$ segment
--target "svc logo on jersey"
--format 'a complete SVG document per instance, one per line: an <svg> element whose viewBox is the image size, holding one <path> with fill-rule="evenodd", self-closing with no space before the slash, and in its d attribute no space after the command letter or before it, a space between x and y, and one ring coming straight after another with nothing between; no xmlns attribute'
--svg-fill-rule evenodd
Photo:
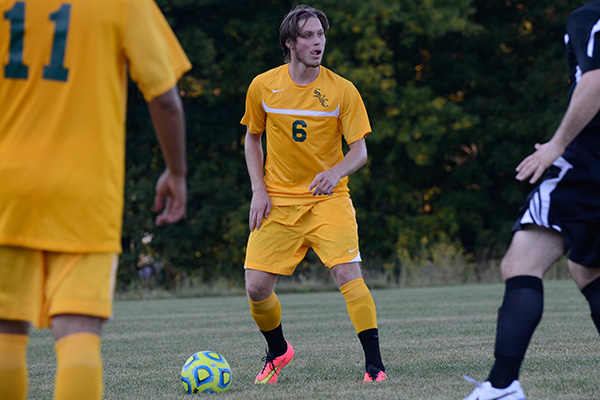
<svg viewBox="0 0 600 400"><path fill-rule="evenodd" d="M318 88L314 90L314 94L313 97L316 97L324 108L330 107L326 103L330 100L328 99L327 99L325 95L321 94L320 89Z"/></svg>

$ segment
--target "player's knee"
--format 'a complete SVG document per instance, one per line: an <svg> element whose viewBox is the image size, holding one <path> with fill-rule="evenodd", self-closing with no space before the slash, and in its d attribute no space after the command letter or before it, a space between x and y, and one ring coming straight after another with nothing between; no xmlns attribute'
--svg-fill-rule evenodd
<svg viewBox="0 0 600 400"><path fill-rule="evenodd" d="M251 301L256 302L261 301L266 299L270 296L272 292L272 288L267 285L261 285L260 283L252 282L246 282L246 292L248 297Z"/></svg>
<svg viewBox="0 0 600 400"><path fill-rule="evenodd" d="M29 331L29 326L30 326L29 322L25 321L21 321L5 320L0 319L0 333L13 334L24 335L28 335Z"/></svg>
<svg viewBox="0 0 600 400"><path fill-rule="evenodd" d="M549 259L539 259L530 257L522 252L510 249L503 258L500 264L501 275L504 281L511 278L524 275L542 278L546 271L552 264Z"/></svg>
<svg viewBox="0 0 600 400"><path fill-rule="evenodd" d="M59 314L52 317L52 330L54 335L55 341L57 341L69 335L81 333L89 333L100 337L103 322L102 318L92 316L73 314Z"/></svg>
<svg viewBox="0 0 600 400"><path fill-rule="evenodd" d="M246 292L249 299L254 302L265 300L273 293L275 285L277 279L277 275L261 271L250 270L246 270L245 278Z"/></svg>
<svg viewBox="0 0 600 400"><path fill-rule="evenodd" d="M359 263L352 263L348 264L343 264L337 265L331 268L331 271L338 288L351 281L362 278L362 274Z"/></svg>
<svg viewBox="0 0 600 400"><path fill-rule="evenodd" d="M586 267L582 265L569 260L568 265L571 275L580 290L584 288L589 284L595 281L600 278L600 268L592 268Z"/></svg>
<svg viewBox="0 0 600 400"><path fill-rule="evenodd" d="M512 262L508 256L505 256L501 261L500 268L501 274L504 281L505 281L513 276L513 269Z"/></svg>

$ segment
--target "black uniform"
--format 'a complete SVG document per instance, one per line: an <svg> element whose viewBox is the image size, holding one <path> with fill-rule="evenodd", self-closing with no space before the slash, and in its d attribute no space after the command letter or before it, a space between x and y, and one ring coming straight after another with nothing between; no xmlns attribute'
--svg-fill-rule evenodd
<svg viewBox="0 0 600 400"><path fill-rule="evenodd" d="M566 249L570 260L588 267L600 268L600 113L598 113L580 133L548 170L539 186L529 194L524 204L519 211L519 217L513 228L513 232L522 229L524 225L531 223L558 231L563 234ZM600 0L597 0L575 10L568 19L565 40L570 81L569 100L581 76L586 72L600 68Z"/></svg>

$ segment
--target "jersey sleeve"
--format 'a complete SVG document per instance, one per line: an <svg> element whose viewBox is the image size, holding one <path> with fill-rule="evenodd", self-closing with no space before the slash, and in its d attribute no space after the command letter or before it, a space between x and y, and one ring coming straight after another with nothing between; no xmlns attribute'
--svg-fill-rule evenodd
<svg viewBox="0 0 600 400"><path fill-rule="evenodd" d="M587 72L591 70L600 69L600 20L592 19L588 13L580 11L572 13L567 22L567 32L569 40L568 45L573 53L580 68L582 73Z"/></svg>
<svg viewBox="0 0 600 400"><path fill-rule="evenodd" d="M129 64L130 77L136 82L146 101L164 93L175 85L182 75L191 68L191 64L174 34L154 0L129 0L126 20L123 33L124 51Z"/></svg>
<svg viewBox="0 0 600 400"><path fill-rule="evenodd" d="M345 91L341 110L340 111L340 129L347 143L350 144L363 138L371 132L371 128L367 112L364 104L359 92L353 84L349 84Z"/></svg>
<svg viewBox="0 0 600 400"><path fill-rule="evenodd" d="M255 78L251 83L247 91L245 109L245 113L240 123L247 126L250 133L256 134L260 134L265 130L266 124L266 113L262 104L262 86L258 78Z"/></svg>

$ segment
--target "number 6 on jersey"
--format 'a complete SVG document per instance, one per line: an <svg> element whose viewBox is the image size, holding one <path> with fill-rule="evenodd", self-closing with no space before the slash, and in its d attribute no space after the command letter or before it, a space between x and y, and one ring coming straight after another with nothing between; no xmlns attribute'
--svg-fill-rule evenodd
<svg viewBox="0 0 600 400"><path fill-rule="evenodd" d="M303 129L301 128L306 128L307 126L306 122L302 120L297 120L293 122L292 127L292 138L297 142L301 142L305 141L307 136L307 132Z"/></svg>

